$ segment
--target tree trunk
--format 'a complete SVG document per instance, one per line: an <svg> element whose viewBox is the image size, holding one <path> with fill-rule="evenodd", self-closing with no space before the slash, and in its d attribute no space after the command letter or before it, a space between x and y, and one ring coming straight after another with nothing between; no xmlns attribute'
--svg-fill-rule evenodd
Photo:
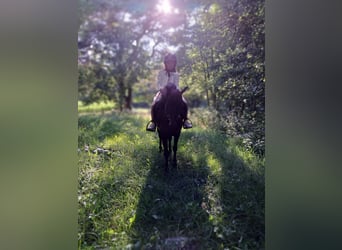
<svg viewBox="0 0 342 250"><path fill-rule="evenodd" d="M132 87L129 87L128 90L127 96L125 96L125 108L129 110L132 110Z"/></svg>
<svg viewBox="0 0 342 250"><path fill-rule="evenodd" d="M212 102L212 107L217 110L218 110L217 99L216 93L214 88L211 88L210 90L210 94Z"/></svg>
<svg viewBox="0 0 342 250"><path fill-rule="evenodd" d="M123 111L125 95L124 85L123 82L119 82L118 87L119 85L119 106L120 112Z"/></svg>
<svg viewBox="0 0 342 250"><path fill-rule="evenodd" d="M210 100L209 93L208 89L205 90L206 94L207 106L210 107Z"/></svg>

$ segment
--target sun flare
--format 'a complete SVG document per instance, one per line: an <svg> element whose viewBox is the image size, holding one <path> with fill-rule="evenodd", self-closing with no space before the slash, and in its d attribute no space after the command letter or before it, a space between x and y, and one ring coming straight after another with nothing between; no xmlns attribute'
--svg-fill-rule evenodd
<svg viewBox="0 0 342 250"><path fill-rule="evenodd" d="M162 12L166 14L172 13L171 12L172 8L170 4L169 0L159 0L159 2L156 6L156 7L158 11L158 12Z"/></svg>

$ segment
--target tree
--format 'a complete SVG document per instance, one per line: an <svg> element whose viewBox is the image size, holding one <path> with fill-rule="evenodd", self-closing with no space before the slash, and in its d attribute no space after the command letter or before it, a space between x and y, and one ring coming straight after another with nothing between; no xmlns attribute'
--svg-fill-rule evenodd
<svg viewBox="0 0 342 250"><path fill-rule="evenodd" d="M108 92L100 92L109 99L117 99L120 110L126 108L131 110L132 104L132 97L133 85L149 74L156 60L160 62L161 52L163 52L163 47L157 47L169 40L169 29L181 26L184 22L184 16L180 13L175 13L168 15L168 18L162 18L162 14L154 11L153 1L148 1L145 5L138 1L115 1L99 0L90 4L81 0L82 5L80 8L80 21L81 23L79 33L79 63L90 69L94 69L100 67L115 80L107 83L106 91L115 91L115 94ZM87 83L91 86L95 83ZM115 82L115 86L109 85Z"/></svg>
<svg viewBox="0 0 342 250"><path fill-rule="evenodd" d="M88 101L105 99L114 100L120 109L131 108L134 85L143 79L147 79L160 63L164 52L169 44L177 49L178 69L182 76L180 84L190 85L190 89L187 94L190 105L203 105L204 101L207 106L217 111L217 117L220 121L219 127L229 134L243 138L250 146L261 145L258 150L263 153L264 138L265 100L264 5L264 0L218 0L214 2L208 0L188 1L170 1L174 8L165 13L156 11L155 7L158 0L143 1L132 0L122 1L97 0L93 1L79 0L81 4L80 10L79 53L80 74L79 81L80 98Z"/></svg>
<svg viewBox="0 0 342 250"><path fill-rule="evenodd" d="M192 15L194 22L188 24L188 31L190 35L185 50L191 66L184 66L182 70L186 76L207 100L207 105L217 111L223 129L234 136L238 135L243 137L245 141L250 141L249 145L262 145L256 150L263 153L264 137L264 110L265 99L264 90L265 86L264 45L264 1L260 0L223 1L219 0L214 3L206 1L201 1L202 7L197 9Z"/></svg>
<svg viewBox="0 0 342 250"><path fill-rule="evenodd" d="M147 55L140 45L140 41L142 34L138 32L127 32L127 30L133 30L132 23L128 22L129 14L117 9L105 10L95 12L87 18L81 26L79 34L79 53L80 63L91 69L96 69L101 68L101 70L111 76L113 80L102 82L103 89L107 91L100 92L110 100L118 100L120 111L124 108L131 109L131 97L132 85L137 81L139 76L143 77L149 69L145 63ZM111 85L115 82L115 86ZM109 80L109 75L106 79Z"/></svg>

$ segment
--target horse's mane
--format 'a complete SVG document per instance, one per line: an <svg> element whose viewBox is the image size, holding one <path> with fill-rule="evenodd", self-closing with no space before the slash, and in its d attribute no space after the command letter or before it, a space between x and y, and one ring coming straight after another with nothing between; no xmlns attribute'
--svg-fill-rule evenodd
<svg viewBox="0 0 342 250"><path fill-rule="evenodd" d="M178 89L174 88L170 90L169 91L165 101L165 114L174 116L177 115L181 115L183 107L182 97L182 93Z"/></svg>
<svg viewBox="0 0 342 250"><path fill-rule="evenodd" d="M185 116L185 110L184 103L182 100L182 94L183 92L179 90L175 87L166 87L165 92L164 90L164 95L162 98L161 104L156 115L160 121L159 123L160 125L167 120L169 121L168 124L171 120L173 124L177 123L180 130L181 126L182 120Z"/></svg>

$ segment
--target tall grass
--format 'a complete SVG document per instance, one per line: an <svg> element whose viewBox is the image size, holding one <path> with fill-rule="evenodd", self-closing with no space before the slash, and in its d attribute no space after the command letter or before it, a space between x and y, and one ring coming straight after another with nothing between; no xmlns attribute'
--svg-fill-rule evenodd
<svg viewBox="0 0 342 250"><path fill-rule="evenodd" d="M106 102L93 103L88 105L85 104L80 101L78 101L78 111L79 113L94 112L102 112L109 111L113 110L116 106L116 104L115 103L110 101Z"/></svg>
<svg viewBox="0 0 342 250"><path fill-rule="evenodd" d="M108 114L106 115L84 115L79 117L79 184L78 195L79 211L78 216L79 220L78 243L79 249L95 249L100 248L125 249L264 249L264 164L262 160L237 145L232 138L228 138L223 134L196 126L197 120L193 120L195 128L183 131L180 138L178 156L178 167L172 169L166 177L163 173L163 157L158 151L158 139L156 135L145 131L145 125L149 117L132 114ZM101 148L96 153L95 148Z"/></svg>

